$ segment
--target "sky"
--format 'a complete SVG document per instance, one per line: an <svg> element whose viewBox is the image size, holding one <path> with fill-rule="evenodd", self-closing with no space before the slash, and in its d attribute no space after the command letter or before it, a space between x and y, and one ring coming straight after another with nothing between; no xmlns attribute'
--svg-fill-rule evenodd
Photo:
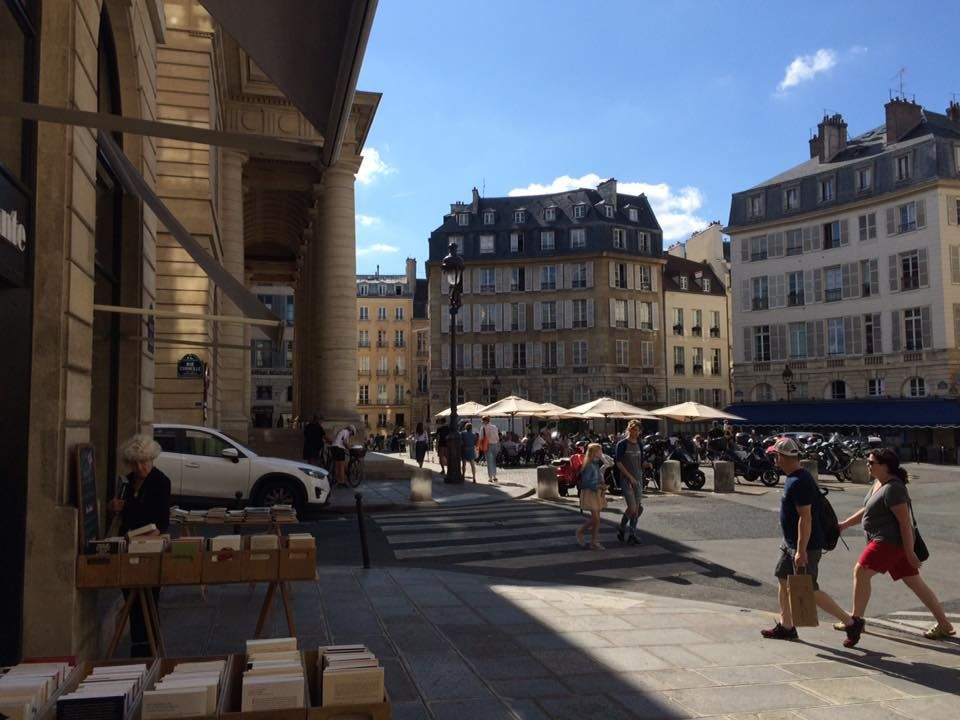
<svg viewBox="0 0 960 720"><path fill-rule="evenodd" d="M616 177L624 193L646 192L664 232L666 246L715 220L727 223L731 196L809 158L807 140L824 113L842 113L852 137L884 123L884 105L903 80L903 92L931 110L943 112L953 96L960 100L960 1L946 0L908 5L877 0L791 3L689 0L682 2L552 0L380 0L357 88L384 93L365 147L356 192L358 272L402 273L405 257L415 257L422 277L429 233L440 224L452 201L469 200L474 185L489 197L593 187L602 179Z"/></svg>

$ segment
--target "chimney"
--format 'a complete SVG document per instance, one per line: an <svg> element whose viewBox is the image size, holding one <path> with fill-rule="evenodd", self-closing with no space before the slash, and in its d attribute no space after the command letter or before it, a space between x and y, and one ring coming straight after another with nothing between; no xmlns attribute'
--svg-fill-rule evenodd
<svg viewBox="0 0 960 720"><path fill-rule="evenodd" d="M820 138L820 162L831 162L846 148L847 140L847 125L839 113L838 113L831 116L824 116L823 120L818 124L818 134Z"/></svg>
<svg viewBox="0 0 960 720"><path fill-rule="evenodd" d="M598 193L600 194L605 203L609 204L616 208L617 206L617 182L615 178L612 178L600 183L597 188Z"/></svg>
<svg viewBox="0 0 960 720"><path fill-rule="evenodd" d="M892 99L885 105L886 121L886 141L888 145L898 142L905 137L908 133L919 125L922 119L922 107L918 104L903 98L898 97Z"/></svg>
<svg viewBox="0 0 960 720"><path fill-rule="evenodd" d="M473 187L472 192L472 211L475 215L479 211L479 207L480 195L478 189L475 187Z"/></svg>
<svg viewBox="0 0 960 720"><path fill-rule="evenodd" d="M960 124L960 102L955 101L951 101L945 113L949 120L954 123Z"/></svg>
<svg viewBox="0 0 960 720"><path fill-rule="evenodd" d="M822 144L819 134L810 138L809 140L810 158L819 158L821 154L821 150Z"/></svg>
<svg viewBox="0 0 960 720"><path fill-rule="evenodd" d="M416 279L416 260L412 258L406 258L406 283L408 288L408 292L412 295L415 291Z"/></svg>

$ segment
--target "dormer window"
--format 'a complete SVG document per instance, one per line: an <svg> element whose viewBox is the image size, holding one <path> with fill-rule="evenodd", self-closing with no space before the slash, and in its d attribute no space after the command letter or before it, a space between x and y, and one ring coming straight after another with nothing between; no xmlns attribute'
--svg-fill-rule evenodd
<svg viewBox="0 0 960 720"><path fill-rule="evenodd" d="M687 275L680 275L679 278L679 285L681 290L689 290L689 281Z"/></svg>
<svg viewBox="0 0 960 720"><path fill-rule="evenodd" d="M702 278L702 286L703 292L707 293L711 292L711 282L709 278Z"/></svg>
<svg viewBox="0 0 960 720"><path fill-rule="evenodd" d="M549 207L545 209L545 221L556 221L556 207Z"/></svg>
<svg viewBox="0 0 960 720"><path fill-rule="evenodd" d="M911 171L910 156L907 154L896 157L896 177L897 181L902 181L909 180L911 176Z"/></svg>
<svg viewBox="0 0 960 720"><path fill-rule="evenodd" d="M465 226L469 225L469 213L457 213L457 224L460 226Z"/></svg>
<svg viewBox="0 0 960 720"><path fill-rule="evenodd" d="M747 210L748 218L754 219L763 217L764 213L763 194L759 193L749 196L747 199Z"/></svg>
<svg viewBox="0 0 960 720"><path fill-rule="evenodd" d="M872 186L872 170L868 167L863 168L856 169L856 188L857 192L864 192L869 190Z"/></svg>
<svg viewBox="0 0 960 720"><path fill-rule="evenodd" d="M581 203L574 206L574 219L580 219L586 216L586 204Z"/></svg>
<svg viewBox="0 0 960 720"><path fill-rule="evenodd" d="M639 232L638 234L639 246L640 252L649 254L651 251L651 237L649 233L645 232Z"/></svg>
<svg viewBox="0 0 960 720"><path fill-rule="evenodd" d="M628 215L630 222L638 222L638 208L628 208Z"/></svg>
<svg viewBox="0 0 960 720"><path fill-rule="evenodd" d="M800 188L795 186L796 187L791 187L784 190L784 209L790 211L799 209L800 205Z"/></svg>
<svg viewBox="0 0 960 720"><path fill-rule="evenodd" d="M514 211L513 218L515 223L525 223L525 214L526 216L525 210L522 209Z"/></svg>
<svg viewBox="0 0 960 720"><path fill-rule="evenodd" d="M483 225L493 225L495 221L495 214L493 210L485 210L483 213Z"/></svg>
<svg viewBox="0 0 960 720"><path fill-rule="evenodd" d="M835 180L833 176L820 179L818 186L819 202L829 202L835 200Z"/></svg>
<svg viewBox="0 0 960 720"><path fill-rule="evenodd" d="M613 233L613 248L622 250L626 248L626 231L621 228L614 228Z"/></svg>
<svg viewBox="0 0 960 720"><path fill-rule="evenodd" d="M365 284L361 284L358 289L359 295L362 296L367 296L368 294L368 286Z"/></svg>
<svg viewBox="0 0 960 720"><path fill-rule="evenodd" d="M614 218L614 207L611 205L604 205L604 213L607 218Z"/></svg>

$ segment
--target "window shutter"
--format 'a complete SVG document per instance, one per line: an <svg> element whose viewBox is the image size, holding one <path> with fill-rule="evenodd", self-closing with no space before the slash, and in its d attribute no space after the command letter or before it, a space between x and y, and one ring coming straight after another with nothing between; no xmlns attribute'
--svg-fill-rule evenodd
<svg viewBox="0 0 960 720"><path fill-rule="evenodd" d="M814 301L814 289L813 270L803 271L803 278L804 304L812 304Z"/></svg>
<svg viewBox="0 0 960 720"><path fill-rule="evenodd" d="M812 271L813 285L813 298L814 302L823 302L823 272L821 268L817 268Z"/></svg>
<svg viewBox="0 0 960 720"><path fill-rule="evenodd" d="M470 332L478 327L480 323L471 323L471 304L464 304L461 308L459 313L463 320L463 333Z"/></svg>
<svg viewBox="0 0 960 720"><path fill-rule="evenodd" d="M609 302L609 327L616 327L615 314L615 299L610 297Z"/></svg>
<svg viewBox="0 0 960 720"><path fill-rule="evenodd" d="M450 364L450 350L449 345L445 343L446 344L441 345L441 369L445 370L449 370Z"/></svg>
<svg viewBox="0 0 960 720"><path fill-rule="evenodd" d="M897 310L891 312L892 332L892 348L893 352L900 352L902 348L901 335L902 337L901 324L901 311Z"/></svg>
<svg viewBox="0 0 960 720"><path fill-rule="evenodd" d="M594 265L593 261L591 261L586 263L586 283L588 288L594 288Z"/></svg>
<svg viewBox="0 0 960 720"><path fill-rule="evenodd" d="M567 300L562 303L563 307L563 322L562 327L565 329L572 329L573 315L573 300Z"/></svg>
<svg viewBox="0 0 960 720"><path fill-rule="evenodd" d="M743 311L747 312L751 310L751 283L749 279L745 279L741 281L741 306Z"/></svg>
<svg viewBox="0 0 960 720"><path fill-rule="evenodd" d="M949 197L947 201L947 225L958 225L958 208L960 208L960 197Z"/></svg>
<svg viewBox="0 0 960 720"><path fill-rule="evenodd" d="M931 315L930 306L921 308L921 330L923 346L923 349L927 350L932 349L933 345L932 340L932 332Z"/></svg>
<svg viewBox="0 0 960 720"><path fill-rule="evenodd" d="M863 351L863 339L862 320L861 316L857 315L852 317L852 326L853 330L852 337L852 349L848 343L848 349L855 355L861 355ZM850 337L848 335L848 342Z"/></svg>
<svg viewBox="0 0 960 720"><path fill-rule="evenodd" d="M495 346L495 368L499 369L504 367L503 360L503 351L504 345L501 343L497 343Z"/></svg>
<svg viewBox="0 0 960 720"><path fill-rule="evenodd" d="M960 284L960 246L952 245L949 248L950 267L951 277L951 282L955 284Z"/></svg>
<svg viewBox="0 0 960 720"><path fill-rule="evenodd" d="M659 330L659 306L658 302L653 302L651 314L652 318L652 327L654 331Z"/></svg>
<svg viewBox="0 0 960 720"><path fill-rule="evenodd" d="M567 287L564 270L564 265L561 263L554 266L555 270L555 283L557 289L563 289Z"/></svg>
<svg viewBox="0 0 960 720"><path fill-rule="evenodd" d="M850 264L851 288L850 298L860 297L862 288L861 285L860 268L859 263L855 262Z"/></svg>
<svg viewBox="0 0 960 720"><path fill-rule="evenodd" d="M481 306L477 304L473 306L473 325L474 331L480 331L482 322L481 315Z"/></svg>
<svg viewBox="0 0 960 720"><path fill-rule="evenodd" d="M564 264L558 264L558 272L562 278L563 281L561 286L565 289L571 289L572 287L573 266L569 266Z"/></svg>
<svg viewBox="0 0 960 720"><path fill-rule="evenodd" d="M822 249L822 242L821 225L814 225L811 229L811 244L812 250L817 251Z"/></svg>
<svg viewBox="0 0 960 720"><path fill-rule="evenodd" d="M840 237L839 241L841 246L847 245L849 243L848 224L848 219L842 219L840 222Z"/></svg>
<svg viewBox="0 0 960 720"><path fill-rule="evenodd" d="M526 342L526 355L527 367L539 367L539 352L540 344L533 342Z"/></svg>
<svg viewBox="0 0 960 720"><path fill-rule="evenodd" d="M775 361L782 359L781 339L778 330L783 326L779 325L770 325L770 360Z"/></svg>
<svg viewBox="0 0 960 720"><path fill-rule="evenodd" d="M748 326L743 327L744 335L744 342L743 346L744 360L746 362L751 362L752 360L753 339L752 332L752 328Z"/></svg>
<svg viewBox="0 0 960 720"><path fill-rule="evenodd" d="M503 343L503 362L502 366L508 369L513 367L513 343Z"/></svg>
<svg viewBox="0 0 960 720"><path fill-rule="evenodd" d="M749 238L743 237L739 240L741 252L741 260L745 263L750 261L750 243Z"/></svg>
<svg viewBox="0 0 960 720"><path fill-rule="evenodd" d="M886 209L886 232L888 236L896 235L896 221L895 208L891 207Z"/></svg>
<svg viewBox="0 0 960 720"><path fill-rule="evenodd" d="M562 342L557 342L557 347L556 362L558 367L563 367L565 362L564 359L564 342L560 341Z"/></svg>
<svg viewBox="0 0 960 720"><path fill-rule="evenodd" d="M533 291L539 289L539 278L537 274L537 266L531 265L526 267L525 272L525 287L526 291Z"/></svg>
<svg viewBox="0 0 960 720"><path fill-rule="evenodd" d="M472 354L473 358L473 369L482 369L482 355L483 345L478 343L473 345L473 350Z"/></svg>
<svg viewBox="0 0 960 720"><path fill-rule="evenodd" d="M875 353L879 354L883 352L882 339L881 313L876 313L872 315L873 339Z"/></svg>
<svg viewBox="0 0 960 720"><path fill-rule="evenodd" d="M954 302L953 307L953 318L954 340L954 348L960 348L960 304Z"/></svg>
<svg viewBox="0 0 960 720"><path fill-rule="evenodd" d="M925 198L921 198L916 201L916 213L917 227L920 228L926 227L926 217Z"/></svg>
<svg viewBox="0 0 960 720"><path fill-rule="evenodd" d="M784 254L784 232L776 232L770 234L768 237L768 253L770 257L782 257Z"/></svg>
<svg viewBox="0 0 960 720"><path fill-rule="evenodd" d="M660 272L660 266L652 266L650 269L650 279L651 287L650 285L651 292L658 292L658 283L657 279Z"/></svg>
<svg viewBox="0 0 960 720"><path fill-rule="evenodd" d="M565 308L566 302L561 300L562 301L555 301L555 309L556 315L555 319L556 323L556 328L560 329L564 328L565 318Z"/></svg>
<svg viewBox="0 0 960 720"><path fill-rule="evenodd" d="M463 345L463 369L472 369L472 360L473 356L472 349L472 344L468 343Z"/></svg>
<svg viewBox="0 0 960 720"><path fill-rule="evenodd" d="M616 272L615 265L615 261L611 260L609 262L609 271L608 275L609 285L611 288L615 287L615 276Z"/></svg>
<svg viewBox="0 0 960 720"><path fill-rule="evenodd" d="M501 303L494 306L494 325L495 331L499 332L504 330L504 326L503 322L504 318L504 307Z"/></svg>
<svg viewBox="0 0 960 720"><path fill-rule="evenodd" d="M786 306L786 277L782 274L772 276L772 287L771 298L772 306L778 308Z"/></svg>
<svg viewBox="0 0 960 720"><path fill-rule="evenodd" d="M644 266L640 265L635 265L634 268L635 279L634 283L634 287L639 290L643 287L642 277L642 271Z"/></svg>
<svg viewBox="0 0 960 720"><path fill-rule="evenodd" d="M920 287L928 287L929 283L928 266L928 250L925 248L920 248L918 254L918 277Z"/></svg>
<svg viewBox="0 0 960 720"><path fill-rule="evenodd" d="M891 292L899 292L899 274L898 259L896 254L888 255L889 287Z"/></svg>
<svg viewBox="0 0 960 720"><path fill-rule="evenodd" d="M628 290L633 290L636 286L634 282L634 273L631 264L625 263L625 272Z"/></svg>
<svg viewBox="0 0 960 720"><path fill-rule="evenodd" d="M594 300L594 298L587 299L587 328L593 328L595 323L595 316L594 318L595 311Z"/></svg>
<svg viewBox="0 0 960 720"><path fill-rule="evenodd" d="M534 329L538 330L542 329L542 307L540 302L536 302L533 304L534 312Z"/></svg>
<svg viewBox="0 0 960 720"><path fill-rule="evenodd" d="M852 354L854 329L853 326L853 316L843 316L844 340L843 354Z"/></svg>
<svg viewBox="0 0 960 720"><path fill-rule="evenodd" d="M447 307L441 307L440 324L441 333L445 334L449 332L450 321L450 317Z"/></svg>
<svg viewBox="0 0 960 720"><path fill-rule="evenodd" d="M472 271L472 289L479 293L481 288L481 268L474 268ZM465 271L465 275L467 274Z"/></svg>
<svg viewBox="0 0 960 720"><path fill-rule="evenodd" d="M802 242L803 252L812 252L812 227L803 227L802 230Z"/></svg>
<svg viewBox="0 0 960 720"><path fill-rule="evenodd" d="M526 303L519 303L519 331L526 331L527 327L527 322Z"/></svg>
<svg viewBox="0 0 960 720"><path fill-rule="evenodd" d="M851 285L852 281L851 274L851 263L846 263L841 266L841 272L842 288L841 295L842 299L849 299L852 293L852 289Z"/></svg>
<svg viewBox="0 0 960 720"><path fill-rule="evenodd" d="M627 301L627 324L628 328L632 329L636 329L636 306L635 302Z"/></svg>

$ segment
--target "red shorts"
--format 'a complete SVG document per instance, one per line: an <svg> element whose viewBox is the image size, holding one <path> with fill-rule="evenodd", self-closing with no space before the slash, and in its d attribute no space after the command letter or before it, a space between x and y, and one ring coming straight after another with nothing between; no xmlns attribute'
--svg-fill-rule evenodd
<svg viewBox="0 0 960 720"><path fill-rule="evenodd" d="M886 542L874 540L869 542L861 554L858 561L859 565L881 574L889 572L891 578L895 581L905 577L915 576L919 574L919 570L911 565L902 546Z"/></svg>

